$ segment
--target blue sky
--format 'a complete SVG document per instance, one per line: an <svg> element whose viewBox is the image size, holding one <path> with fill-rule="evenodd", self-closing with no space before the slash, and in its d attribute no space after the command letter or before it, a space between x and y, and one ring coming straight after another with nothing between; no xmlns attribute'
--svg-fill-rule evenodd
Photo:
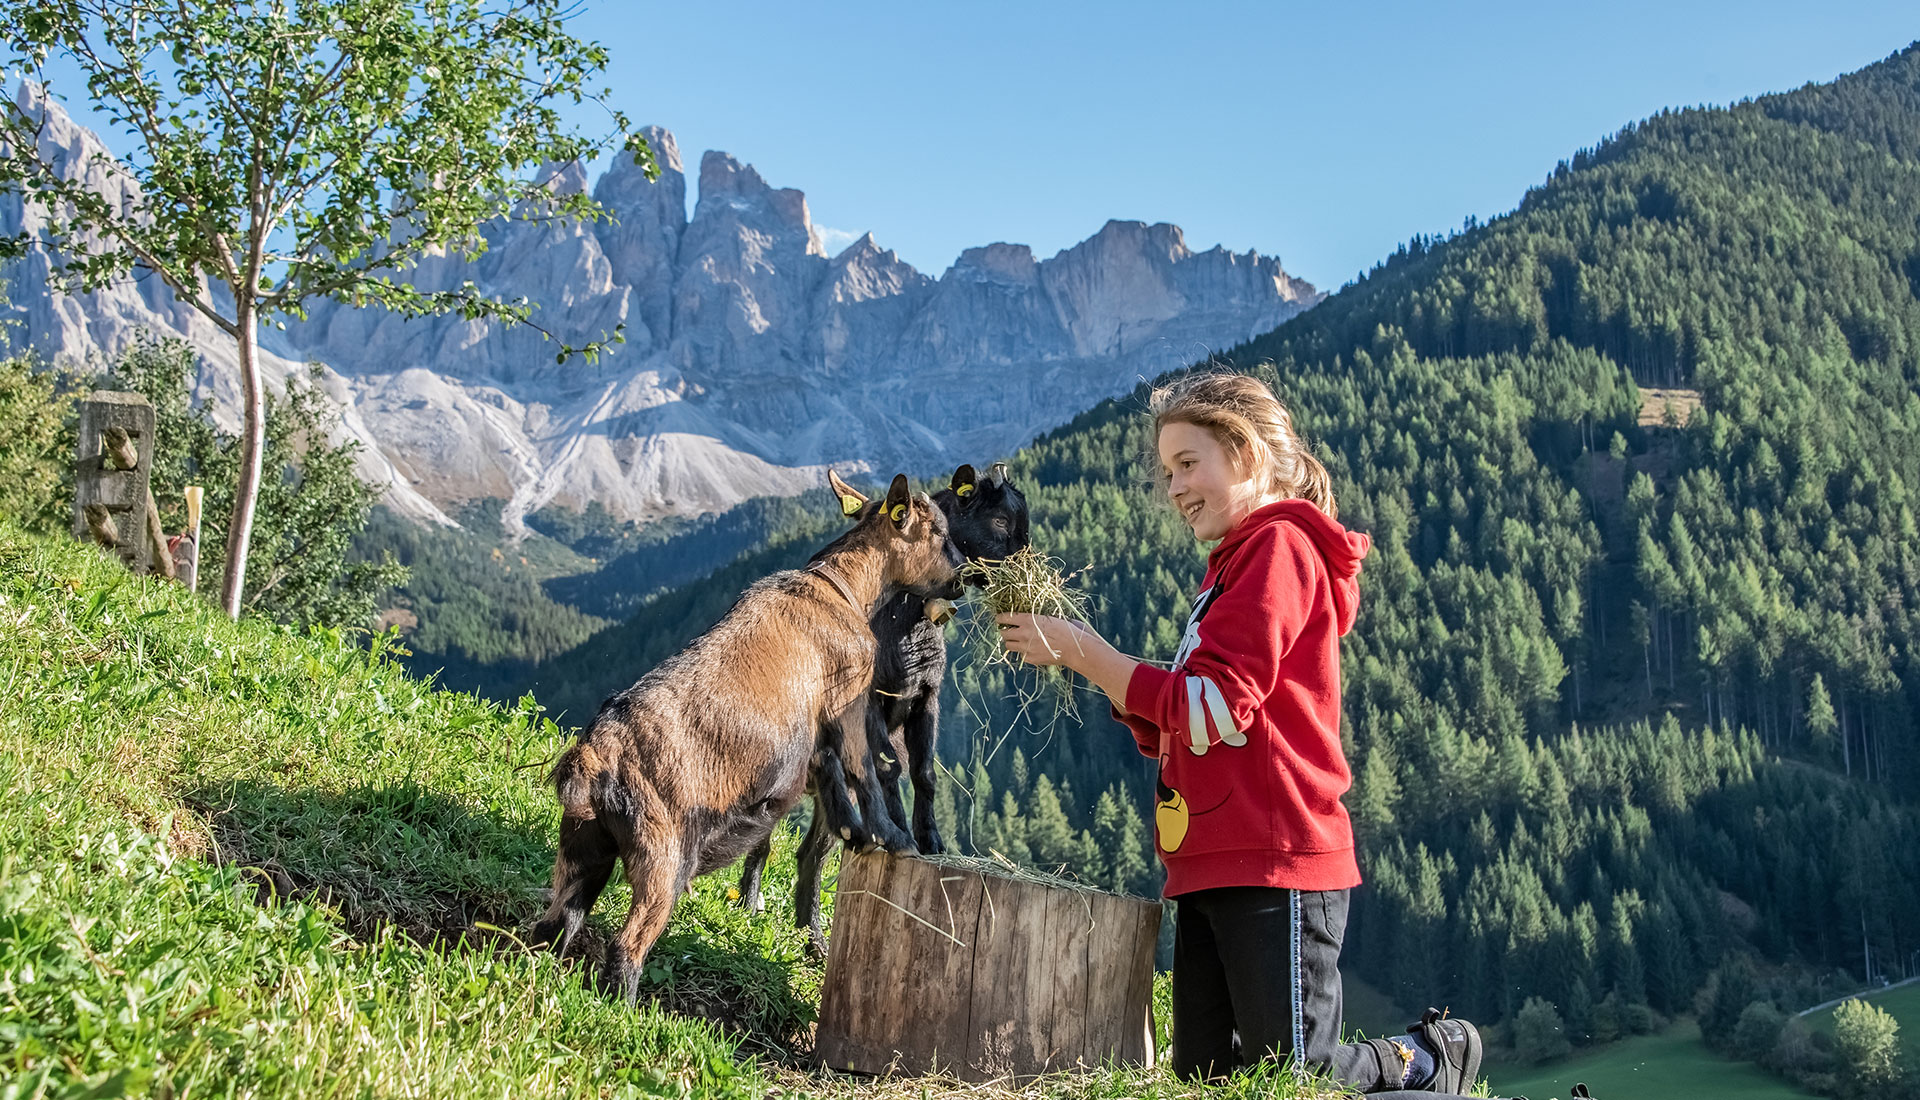
<svg viewBox="0 0 1920 1100"><path fill-rule="evenodd" d="M1181 224L1190 245L1278 253L1290 271L1331 289L1412 236L1504 212L1571 152L1665 106L1726 102L1832 78L1880 59L1920 37L1920 7L1907 3L1422 3L1012 3L892 3L586 4L573 29L611 48L613 100L636 120L673 129L693 173L702 149L719 148L755 165L772 184L806 191L816 223L851 234L866 230L921 269L937 275L966 247L1001 240L1028 243L1043 258L1088 236L1110 217Z"/></svg>
<svg viewBox="0 0 1920 1100"><path fill-rule="evenodd" d="M1507 211L1563 157L1662 107L1726 102L1828 79L1877 61L1920 37L1920 6L1888 2L1590 3L1087 3L1052 0L807 5L750 0L672 5L581 0L571 31L609 46L611 100L636 121L674 130L692 174L704 149L723 149L756 166L772 184L805 190L815 219L838 245L867 230L922 270L937 275L966 247L1002 240L1029 244L1043 258L1090 235L1111 217L1182 225L1190 245L1277 253L1291 272L1332 290L1416 233L1434 233Z"/></svg>

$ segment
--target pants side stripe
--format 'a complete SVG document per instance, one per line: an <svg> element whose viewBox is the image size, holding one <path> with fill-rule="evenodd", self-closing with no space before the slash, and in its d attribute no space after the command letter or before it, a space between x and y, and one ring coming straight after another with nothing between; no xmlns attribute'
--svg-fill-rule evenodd
<svg viewBox="0 0 1920 1100"><path fill-rule="evenodd" d="M1292 888L1289 892L1290 916L1290 975L1292 1062L1296 1078L1304 1079L1306 1075L1304 1027L1304 970L1301 891Z"/></svg>

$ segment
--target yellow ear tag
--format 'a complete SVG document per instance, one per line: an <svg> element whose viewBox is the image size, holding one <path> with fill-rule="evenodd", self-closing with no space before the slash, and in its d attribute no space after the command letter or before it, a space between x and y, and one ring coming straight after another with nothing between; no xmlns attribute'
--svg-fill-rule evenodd
<svg viewBox="0 0 1920 1100"><path fill-rule="evenodd" d="M975 490L975 485L971 483L967 483L962 485L955 490L957 496L964 498L971 495Z"/></svg>
<svg viewBox="0 0 1920 1100"><path fill-rule="evenodd" d="M897 504L892 506L889 512L890 518L897 524L902 523L906 517L908 507L904 504Z"/></svg>
<svg viewBox="0 0 1920 1100"><path fill-rule="evenodd" d="M845 516L855 516L861 509L863 502L857 497L850 495L844 495L839 498Z"/></svg>

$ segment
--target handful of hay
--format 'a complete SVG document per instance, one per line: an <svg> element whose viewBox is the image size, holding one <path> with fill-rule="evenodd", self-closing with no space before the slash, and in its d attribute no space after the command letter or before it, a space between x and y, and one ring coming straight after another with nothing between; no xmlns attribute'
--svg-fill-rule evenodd
<svg viewBox="0 0 1920 1100"><path fill-rule="evenodd" d="M1063 574L1056 559L1028 547L1003 559L971 561L962 569L962 579L979 582L978 595L970 602L974 609L967 622L968 644L975 659L985 665L1001 665L1011 668L1021 664L1004 648L994 616L1004 613L1030 613L1087 623L1089 595L1069 585L1077 573ZM1039 691L1029 694L1021 688L1023 709L1043 696L1053 701L1055 712L1077 717L1070 672L1062 666L1033 667Z"/></svg>

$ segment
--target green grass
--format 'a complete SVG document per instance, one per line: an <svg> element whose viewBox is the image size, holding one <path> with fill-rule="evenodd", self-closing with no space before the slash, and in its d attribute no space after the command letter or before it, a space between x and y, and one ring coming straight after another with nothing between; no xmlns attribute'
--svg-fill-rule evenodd
<svg viewBox="0 0 1920 1100"><path fill-rule="evenodd" d="M1525 1095L1533 1100L1565 1096L1574 1082L1585 1082L1600 1099L1670 1096L1699 1100L1801 1100L1814 1095L1800 1090L1753 1064L1724 1058L1705 1047L1695 1023L1686 1019L1657 1034L1624 1039L1549 1065L1530 1067L1489 1065L1484 1073L1496 1096Z"/></svg>
<svg viewBox="0 0 1920 1100"><path fill-rule="evenodd" d="M77 1096L421 1097L830 1095L1119 1097L1199 1095L1151 1070L1050 1076L1020 1089L824 1075L805 1066L821 972L789 925L792 833L783 831L769 875L767 916L747 915L728 901L729 875L696 882L649 961L641 1005L631 1009L583 987L580 963L522 949L512 933L539 911L557 813L543 774L566 736L532 707L503 708L411 678L392 658L326 632L307 637L258 621L231 623L175 586L131 576L86 546L23 536L0 522L0 1099ZM1300 1096L1271 1070L1207 1096ZM614 889L595 915L598 936L626 909L625 888Z"/></svg>
<svg viewBox="0 0 1920 1100"><path fill-rule="evenodd" d="M1893 1016L1900 1026L1899 1034L1906 1066L1920 1068L1920 982L1881 992L1865 994L1864 999ZM1827 1009L1808 1016L1806 1022L1817 1032L1831 1036L1833 1032L1833 1009Z"/></svg>

